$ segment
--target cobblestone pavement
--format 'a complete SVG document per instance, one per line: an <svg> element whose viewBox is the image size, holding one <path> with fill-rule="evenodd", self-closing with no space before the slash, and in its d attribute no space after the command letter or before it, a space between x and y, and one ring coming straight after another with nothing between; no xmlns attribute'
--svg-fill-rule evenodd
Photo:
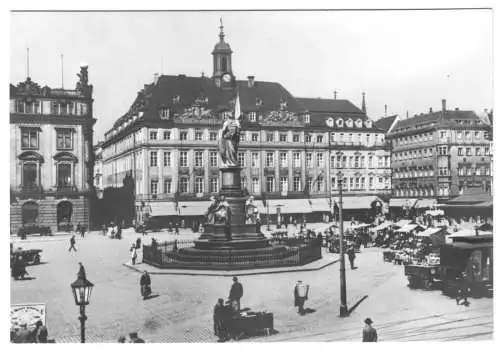
<svg viewBox="0 0 500 355"><path fill-rule="evenodd" d="M90 304L87 308L87 341L92 342L115 342L118 337L136 330L147 342L215 342L212 330L212 309L218 297L227 297L232 281L230 277L208 276L153 275L152 280L153 294L158 296L143 302L138 287L139 274L121 264L129 259L129 244L138 236L129 229L122 240L112 240L97 233L92 233L76 243L77 252L68 252L69 244L67 240L44 242L15 243L26 248L41 248L43 264L27 268L34 279L23 281L11 281L11 303L47 303L47 321L50 337L59 342L79 342L78 308L74 303L69 283L75 281L79 260L85 265L88 277L95 285ZM382 262L382 251L374 248L361 251L356 258L357 270L347 270L347 291L349 308L366 296L349 318L339 318L339 263L318 271L246 276L241 278L244 288L242 306L258 311L268 310L274 313L276 334L268 337L255 337L248 341L359 341L363 319L369 315L374 320L381 340L420 340L493 339L493 299L472 299L469 307L459 306L438 291L411 290L407 288L402 267ZM293 285L298 278L311 286L310 298L306 305L312 312L305 316L299 316L293 306Z"/></svg>

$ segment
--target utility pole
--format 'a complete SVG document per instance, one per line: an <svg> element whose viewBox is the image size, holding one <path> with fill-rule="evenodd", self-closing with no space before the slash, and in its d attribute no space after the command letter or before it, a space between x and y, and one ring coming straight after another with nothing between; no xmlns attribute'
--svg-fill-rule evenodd
<svg viewBox="0 0 500 355"><path fill-rule="evenodd" d="M341 291L340 289L341 298L340 313L340 317L346 317L349 315L347 306L346 297L346 279L345 266L344 241L343 218L342 214L343 206L343 200L342 196L343 184L343 178L342 174L339 174L339 210L339 217L340 239L340 283Z"/></svg>

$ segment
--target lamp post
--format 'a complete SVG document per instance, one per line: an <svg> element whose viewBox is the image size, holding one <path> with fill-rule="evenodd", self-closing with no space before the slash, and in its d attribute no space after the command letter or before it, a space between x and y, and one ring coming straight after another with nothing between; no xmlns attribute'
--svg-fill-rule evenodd
<svg viewBox="0 0 500 355"><path fill-rule="evenodd" d="M342 214L343 206L342 192L343 186L343 174L339 172L338 176L339 192L339 218L340 240L340 283L341 291L340 289L341 296L340 317L348 317L348 310L346 300L346 279L345 266L344 241L343 218Z"/></svg>
<svg viewBox="0 0 500 355"><path fill-rule="evenodd" d="M79 274L77 280L71 284L71 286L76 305L80 306L80 316L79 318L81 326L81 343L85 343L85 322L87 319L85 312L85 308L89 303L92 290L94 285L89 281L88 281L84 275Z"/></svg>

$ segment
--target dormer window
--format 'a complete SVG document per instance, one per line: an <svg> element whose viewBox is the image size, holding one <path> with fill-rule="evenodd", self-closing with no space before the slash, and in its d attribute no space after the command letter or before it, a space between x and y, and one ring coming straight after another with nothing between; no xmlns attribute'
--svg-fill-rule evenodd
<svg viewBox="0 0 500 355"><path fill-rule="evenodd" d="M365 127L367 128L371 128L372 126L372 121L370 120L366 120L365 123Z"/></svg>
<svg viewBox="0 0 500 355"><path fill-rule="evenodd" d="M281 110L285 110L287 108L287 104L286 100L282 99L280 102L280 108Z"/></svg>
<svg viewBox="0 0 500 355"><path fill-rule="evenodd" d="M310 116L308 113L304 115L304 120L306 124L309 124L310 122Z"/></svg>
<svg viewBox="0 0 500 355"><path fill-rule="evenodd" d="M261 107L263 104L262 99L258 97L256 99L256 105L257 107Z"/></svg>
<svg viewBox="0 0 500 355"><path fill-rule="evenodd" d="M162 119L169 119L170 115L170 113L169 108L165 107L161 107L159 111L160 117Z"/></svg>
<svg viewBox="0 0 500 355"><path fill-rule="evenodd" d="M356 120L356 127L358 128L362 128L363 123L362 118L361 120L360 118Z"/></svg>
<svg viewBox="0 0 500 355"><path fill-rule="evenodd" d="M177 95L173 96L172 100L173 102L173 104L179 104L180 102L180 95Z"/></svg>
<svg viewBox="0 0 500 355"><path fill-rule="evenodd" d="M342 118L338 118L336 121L336 126L339 127L343 127L344 125L344 120Z"/></svg>
<svg viewBox="0 0 500 355"><path fill-rule="evenodd" d="M348 118L345 123L346 123L346 126L350 128L353 126L353 120L350 118Z"/></svg>
<svg viewBox="0 0 500 355"><path fill-rule="evenodd" d="M249 112L248 114L248 118L250 122L256 122L256 112Z"/></svg>

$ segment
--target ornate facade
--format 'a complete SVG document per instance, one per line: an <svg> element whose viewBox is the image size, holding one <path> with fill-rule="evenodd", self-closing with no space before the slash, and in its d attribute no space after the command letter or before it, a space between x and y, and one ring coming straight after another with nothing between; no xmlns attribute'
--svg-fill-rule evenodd
<svg viewBox="0 0 500 355"><path fill-rule="evenodd" d="M273 206L297 204L296 213L331 211L338 192L339 178L343 179L345 196L371 196L367 206L379 195L388 196L391 188L390 171L390 152L382 130L376 127L364 112L347 100L335 100L296 98L281 85L274 82L256 81L254 76L248 76L247 80L236 80L231 65L231 49L224 39L223 30L213 52L214 70L212 77L195 77L163 75L142 89L126 114L119 118L106 134L102 147L104 188L121 185L126 174L132 172L136 182L136 202L146 201L163 214L203 215L208 205L208 197L220 188L219 159L217 148L218 132L225 116L231 114L238 96L243 116L241 137L238 158L241 168L242 186L257 199L276 200Z"/></svg>
<svg viewBox="0 0 500 355"><path fill-rule="evenodd" d="M90 199L93 193L93 126L95 122L92 109L93 101L92 94L93 88L88 81L88 67L82 66L78 75L79 79L74 90L70 90L42 87L29 78L15 86L10 84L10 123L11 149L10 153L11 233L16 233L23 227L36 232L38 227L50 228L51 232L66 230L79 224L89 227L90 220Z"/></svg>

